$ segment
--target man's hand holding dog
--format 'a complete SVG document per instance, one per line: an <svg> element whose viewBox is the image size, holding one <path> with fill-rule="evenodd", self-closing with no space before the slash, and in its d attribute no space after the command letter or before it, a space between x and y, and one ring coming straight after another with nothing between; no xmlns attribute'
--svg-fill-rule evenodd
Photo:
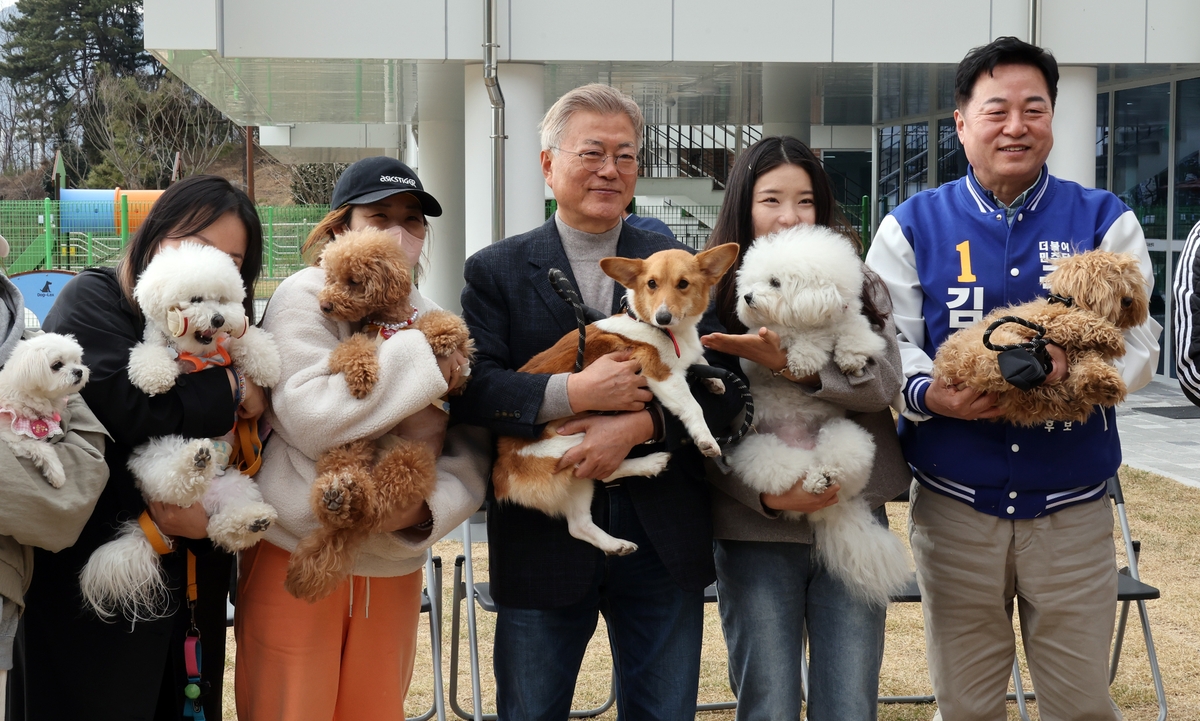
<svg viewBox="0 0 1200 721"><path fill-rule="evenodd" d="M934 378L925 395L925 404L933 414L965 420L988 419L1000 416L1003 412L996 405L998 398L995 393L982 393L976 390L949 383L941 379ZM1045 347L1052 361L1052 370L1047 376L1045 383L1056 383L1066 378L1069 372L1068 362L1065 350L1055 344L1050 344Z"/></svg>
<svg viewBox="0 0 1200 721"><path fill-rule="evenodd" d="M573 412L580 413L591 411L635 411L644 409L654 396L647 388L647 381L640 373L641 369L640 362L633 359L631 351L623 350L601 356L580 372L569 374L567 381L568 401Z"/></svg>
<svg viewBox="0 0 1200 721"><path fill-rule="evenodd" d="M652 438L655 426L648 412L639 412L610 415L591 415L567 421L558 430L559 435L585 434L584 441L568 451L560 459L555 471L558 472L574 466L575 477L602 479L612 474L634 447Z"/></svg>

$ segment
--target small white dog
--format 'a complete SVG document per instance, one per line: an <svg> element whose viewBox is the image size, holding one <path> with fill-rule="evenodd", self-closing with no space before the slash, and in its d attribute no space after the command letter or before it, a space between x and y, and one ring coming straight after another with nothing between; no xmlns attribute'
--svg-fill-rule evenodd
<svg viewBox="0 0 1200 721"><path fill-rule="evenodd" d="M61 488L65 481L64 469L49 440L63 433L59 425L61 411L65 408L68 396L79 391L88 382L89 370L82 363L82 349L72 336L46 333L18 343L0 373L0 439L8 443L15 456L30 458L53 488Z"/></svg>
<svg viewBox="0 0 1200 721"><path fill-rule="evenodd" d="M891 594L903 588L910 576L907 555L899 539L875 521L860 493L869 481L876 447L869 432L847 418L843 408L813 397L800 386L755 363L742 360L754 396L756 434L748 435L726 458L745 483L761 492L777 494L787 491L803 476L803 489L818 495L834 483L839 484L838 503L807 516L814 528L818 553L825 568L863 599L885 606ZM795 378L819 372L831 357L844 374L861 375L870 357L885 350L885 341L873 332L862 310L863 265L846 239L825 227L801 225L758 239L745 255L738 276L738 318L753 332L764 326L778 334L787 353L787 368ZM784 511L785 518L803 518L804 514Z"/></svg>
<svg viewBox="0 0 1200 721"><path fill-rule="evenodd" d="M231 258L220 250L196 243L184 243L176 248L162 248L141 275L133 293L147 321L143 341L131 350L128 371L132 383L151 395L170 391L180 375L214 366L236 366L248 380L266 389L279 381L280 357L269 333L250 325L241 304L245 295L241 277ZM145 499L187 507L199 500L208 514L207 536L218 546L233 553L254 545L278 515L273 507L265 503L255 482L232 467L227 467L233 439L193 439L170 435L151 439L134 450L127 463ZM155 550L136 520L123 525L117 538L95 550L79 577L85 600L103 618L113 617L118 609L129 619L155 618L166 612L169 597Z"/></svg>

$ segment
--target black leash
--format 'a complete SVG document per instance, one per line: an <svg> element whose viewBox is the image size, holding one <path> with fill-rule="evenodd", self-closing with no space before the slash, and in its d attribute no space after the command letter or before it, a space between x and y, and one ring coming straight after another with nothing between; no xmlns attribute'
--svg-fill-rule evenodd
<svg viewBox="0 0 1200 721"><path fill-rule="evenodd" d="M586 342L586 327L590 318L592 322L602 319L604 315L585 305L564 272L556 268L550 268L548 274L551 285L559 296L573 307L577 322L579 338L575 367L575 373L583 370ZM689 367L688 374L698 378L716 378L731 384L739 390L745 410L743 424L735 434L715 438L720 446L740 441L752 427L754 414L754 406L752 397L747 386L737 374L725 369L704 364L696 364Z"/></svg>
<svg viewBox="0 0 1200 721"><path fill-rule="evenodd" d="M737 374L726 369L705 364L696 364L688 367L688 374L698 378L715 378L731 384L739 390L745 411L743 422L740 428L733 434L716 438L717 444L723 447L741 440L748 433L752 426L754 417L754 403L748 387Z"/></svg>
<svg viewBox="0 0 1200 721"><path fill-rule="evenodd" d="M1007 382L1023 391L1027 391L1043 383L1054 367L1046 349L1050 341L1044 337L1047 328L1017 316L1004 316L989 325L983 336L983 344L990 350L999 352L997 359L1001 373ZM1013 323L1034 331L1035 337L1026 342L1013 344L994 344L989 340L993 331L1007 323Z"/></svg>

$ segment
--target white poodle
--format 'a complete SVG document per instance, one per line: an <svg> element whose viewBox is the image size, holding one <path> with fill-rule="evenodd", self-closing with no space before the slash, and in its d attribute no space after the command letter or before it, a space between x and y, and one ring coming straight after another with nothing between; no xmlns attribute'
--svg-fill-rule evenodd
<svg viewBox="0 0 1200 721"><path fill-rule="evenodd" d="M279 381L280 358L270 334L250 325L241 305L245 295L241 277L231 258L220 250L196 243L184 243L176 248L164 247L141 274L133 294L146 320L144 339L131 350L128 371L132 383L152 396L172 389L179 375L215 366L234 366L259 387L270 387ZM265 503L255 482L227 464L232 447L232 434L220 439L190 439L177 435L159 436L134 449L127 463L145 499L187 507L199 500L208 514L207 536L218 546L233 553L254 545L276 518L276 509ZM169 598L156 553L137 521L124 524L117 538L95 551L80 575L84 599L103 618L113 617L118 609L129 619L153 618L166 612Z"/></svg>
<svg viewBox="0 0 1200 721"><path fill-rule="evenodd" d="M63 433L59 425L61 411L65 408L68 396L79 391L89 379L89 369L82 364L82 349L72 336L46 333L18 343L0 373L0 439L10 446L15 456L30 458L53 488L61 488L65 481L64 469L60 460L50 444L50 439Z"/></svg>
<svg viewBox="0 0 1200 721"><path fill-rule="evenodd" d="M804 490L819 494L834 483L840 484L837 503L807 516L813 524L817 550L824 567L857 595L881 606L910 579L907 555L899 539L876 521L860 495L870 478L876 447L869 432L845 417L845 409L814 397L800 386L755 363L742 360L754 396L756 433L748 436L728 454L727 461L746 484L761 492L777 494L787 491L802 477ZM753 332L764 326L779 334L791 374L799 378L819 372L831 357L844 374L861 375L870 357L885 350L885 341L873 332L862 310L861 293L864 277L861 263L847 239L821 226L798 226L758 239L745 255L738 276L738 318ZM785 518L803 518L803 513L783 512Z"/></svg>

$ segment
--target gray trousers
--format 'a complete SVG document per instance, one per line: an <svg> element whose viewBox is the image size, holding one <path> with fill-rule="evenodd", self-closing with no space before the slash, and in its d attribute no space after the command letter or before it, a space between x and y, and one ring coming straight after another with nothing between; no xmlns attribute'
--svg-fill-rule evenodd
<svg viewBox="0 0 1200 721"><path fill-rule="evenodd" d="M1005 697L1015 652L1012 612L1015 597L1029 669L1042 721L1110 721L1120 718L1109 698L1107 668L1114 625L1117 589L1112 510L1108 498L1080 504L1037 519L1009 520L980 513L969 505L919 486L914 480L911 490L909 533L921 592L930 676L943 721L1006 721Z"/></svg>

